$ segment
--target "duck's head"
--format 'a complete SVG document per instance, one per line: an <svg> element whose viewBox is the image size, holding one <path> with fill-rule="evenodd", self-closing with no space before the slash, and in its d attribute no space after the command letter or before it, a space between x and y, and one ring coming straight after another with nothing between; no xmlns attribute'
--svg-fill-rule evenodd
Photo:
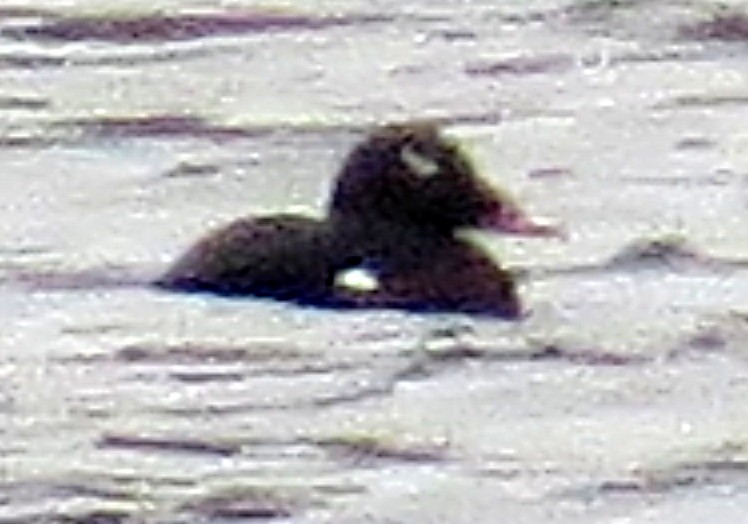
<svg viewBox="0 0 748 524"><path fill-rule="evenodd" d="M390 224L443 235L451 235L459 228L483 228L505 233L538 236L554 236L559 231L551 226L535 223L524 214L511 198L489 185L479 177L470 161L455 143L441 135L436 125L426 122L418 123L389 125L375 130L350 153L339 176L330 204L331 214L341 220Z"/></svg>

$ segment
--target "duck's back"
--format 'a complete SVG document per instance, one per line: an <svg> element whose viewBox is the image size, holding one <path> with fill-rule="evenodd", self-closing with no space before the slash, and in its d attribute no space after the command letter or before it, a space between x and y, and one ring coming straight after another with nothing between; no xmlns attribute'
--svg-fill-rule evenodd
<svg viewBox="0 0 748 524"><path fill-rule="evenodd" d="M328 237L324 223L316 219L292 215L271 216L238 220L208 235L185 253L157 283L163 287L185 291L203 291L226 295L254 295L288 299L312 300L329 287L330 273L329 262L326 258Z"/></svg>

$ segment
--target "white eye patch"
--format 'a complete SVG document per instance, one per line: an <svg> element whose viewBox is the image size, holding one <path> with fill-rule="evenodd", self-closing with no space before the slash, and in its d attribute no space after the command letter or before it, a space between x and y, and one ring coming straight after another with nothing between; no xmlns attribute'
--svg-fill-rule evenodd
<svg viewBox="0 0 748 524"><path fill-rule="evenodd" d="M401 159L411 173L415 174L418 178L429 178L439 173L440 168L437 162L430 158L418 152L409 143L401 149L400 155Z"/></svg>
<svg viewBox="0 0 748 524"><path fill-rule="evenodd" d="M366 293L376 291L380 286L380 282L376 274L371 270L361 267L354 267L352 268L344 269L340 271L335 275L334 282L335 287L342 288L353 292Z"/></svg>

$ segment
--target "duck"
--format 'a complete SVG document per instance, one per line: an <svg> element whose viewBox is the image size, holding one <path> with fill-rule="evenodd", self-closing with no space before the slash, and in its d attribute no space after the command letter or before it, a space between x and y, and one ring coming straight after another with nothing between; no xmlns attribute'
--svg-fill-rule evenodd
<svg viewBox="0 0 748 524"><path fill-rule="evenodd" d="M559 236L559 228L530 219L509 196L480 177L469 158L456 141L445 136L437 123L421 121L380 125L372 130L348 155L339 171L323 218L288 213L238 219L211 232L191 247L155 282L160 287L174 291L208 293L229 297L250 297L265 298L318 307L354 309L370 308L486 315L509 320L522 318L524 313L513 274L499 265L490 255L466 238L463 231L478 229L500 233L542 237Z"/></svg>

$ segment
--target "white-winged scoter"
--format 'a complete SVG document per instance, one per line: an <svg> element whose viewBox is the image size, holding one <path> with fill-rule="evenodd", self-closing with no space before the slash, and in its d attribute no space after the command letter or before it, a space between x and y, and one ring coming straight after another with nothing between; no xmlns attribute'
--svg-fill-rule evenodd
<svg viewBox="0 0 748 524"><path fill-rule="evenodd" d="M522 311L513 277L476 246L457 236L458 231L471 228L534 236L553 236L559 232L551 226L535 224L510 199L479 178L464 153L451 141L442 136L434 123L390 124L376 129L350 153L337 179L325 220L286 214L236 220L204 238L185 253L158 282L160 286L180 291L207 292L223 295L266 297L325 307L356 308L389 308L433 312L456 312L491 315L508 319L520 318Z"/></svg>

